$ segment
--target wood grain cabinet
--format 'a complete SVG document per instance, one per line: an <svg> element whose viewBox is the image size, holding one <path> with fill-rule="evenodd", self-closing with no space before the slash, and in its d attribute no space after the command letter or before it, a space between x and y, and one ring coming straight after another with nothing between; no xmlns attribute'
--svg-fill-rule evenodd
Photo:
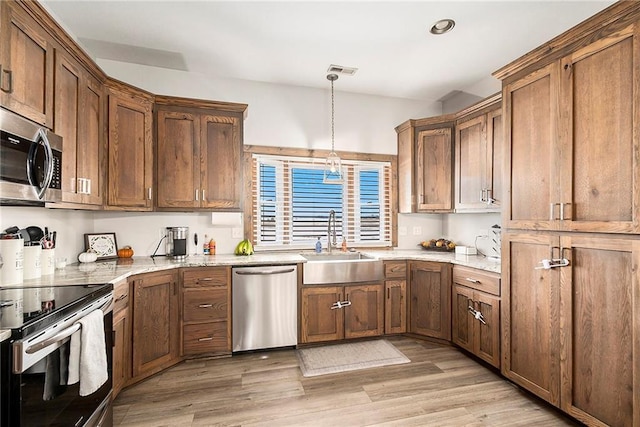
<svg viewBox="0 0 640 427"><path fill-rule="evenodd" d="M52 39L44 29L19 4L3 0L0 4L1 11L0 36L2 43L0 49L0 104L4 107L51 129L53 125L53 116L54 94L53 90L54 62L54 55L55 47Z"/></svg>
<svg viewBox="0 0 640 427"><path fill-rule="evenodd" d="M113 331L114 335L113 356L113 396L114 399L131 378L132 337L131 324L131 313L129 292L130 288L128 281L125 280L114 285Z"/></svg>
<svg viewBox="0 0 640 427"><path fill-rule="evenodd" d="M188 357L206 355L231 355L231 321L230 314L231 301L230 268L226 267L207 267L205 268L192 268L182 269L180 273L182 286L182 307L181 311L182 327L182 355Z"/></svg>
<svg viewBox="0 0 640 427"><path fill-rule="evenodd" d="M409 332L420 335L451 341L451 264L425 261L409 261Z"/></svg>
<svg viewBox="0 0 640 427"><path fill-rule="evenodd" d="M500 368L500 276L495 274L471 268L454 265L453 270L452 309L452 341L495 367Z"/></svg>
<svg viewBox="0 0 640 427"><path fill-rule="evenodd" d="M505 205L505 228L595 232L640 233L640 192L633 190L639 186L640 170L637 157L638 141L633 135L640 122L635 113L640 105L636 71L640 66L637 24L631 24L567 53L561 58L522 77L505 81L504 92L507 137L509 141L506 159L508 201Z"/></svg>
<svg viewBox="0 0 640 427"><path fill-rule="evenodd" d="M133 294L132 323L132 379L136 381L158 372L180 361L180 333L179 314L178 271L149 273L133 277L131 283Z"/></svg>
<svg viewBox="0 0 640 427"><path fill-rule="evenodd" d="M384 334L384 287L382 283L376 284L362 284L346 286L313 286L303 287L301 291L301 343L307 343L377 336Z"/></svg>
<svg viewBox="0 0 640 427"><path fill-rule="evenodd" d="M132 87L109 80L108 103L108 163L106 208L117 210L150 211L153 207L153 163L152 116L153 97Z"/></svg>
<svg viewBox="0 0 640 427"><path fill-rule="evenodd" d="M55 79L54 88L55 98L53 131L63 137L62 180L62 201L68 203L91 205L96 209L103 205L104 180L104 126L105 114L103 90L102 84L75 61L58 49L55 55Z"/></svg>
<svg viewBox="0 0 640 427"><path fill-rule="evenodd" d="M454 179L455 191L455 201L454 205L456 212L467 211L499 212L502 198L502 145L501 94L497 94L458 113L458 118L455 129L455 175Z"/></svg>
<svg viewBox="0 0 640 427"><path fill-rule="evenodd" d="M159 97L155 99L158 106L156 115L157 129L157 207L164 210L178 209L239 210L242 202L243 115L246 108L245 104L196 102L204 106L198 108L183 106L194 104L196 100L188 100L165 97ZM219 108L211 108L211 104Z"/></svg>
<svg viewBox="0 0 640 427"><path fill-rule="evenodd" d="M621 237L564 234L556 235L511 232L506 234L503 244L506 249L508 270L503 277L503 373L507 377L589 425L633 426L638 424L640 396L639 376L633 367L640 363L640 344L633 337L634 323L640 309L640 275L636 267L639 260L640 240ZM567 259L568 266L542 269L542 259Z"/></svg>
<svg viewBox="0 0 640 427"><path fill-rule="evenodd" d="M385 281L385 308L384 312L385 318L385 334L397 334L406 332L407 316L407 304L406 300L407 288L406 283L407 269L407 265L406 261L384 261Z"/></svg>
<svg viewBox="0 0 640 427"><path fill-rule="evenodd" d="M396 129L398 136L398 197L400 213L425 212L450 212L453 208L453 159L454 151L453 140L454 136L453 127L455 116L451 115L417 120L410 120L400 125Z"/></svg>

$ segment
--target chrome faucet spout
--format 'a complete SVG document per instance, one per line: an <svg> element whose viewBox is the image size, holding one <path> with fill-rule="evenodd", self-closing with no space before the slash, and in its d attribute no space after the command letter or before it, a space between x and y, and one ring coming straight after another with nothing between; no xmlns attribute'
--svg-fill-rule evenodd
<svg viewBox="0 0 640 427"><path fill-rule="evenodd" d="M327 230L328 251L330 254L333 248L337 247L336 223L335 214L335 210L330 210L328 219ZM333 235L332 232L332 221L333 223Z"/></svg>

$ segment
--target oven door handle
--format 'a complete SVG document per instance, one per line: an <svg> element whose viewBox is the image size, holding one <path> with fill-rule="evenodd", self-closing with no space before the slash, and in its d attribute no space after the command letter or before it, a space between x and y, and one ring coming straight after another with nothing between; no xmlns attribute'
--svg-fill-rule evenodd
<svg viewBox="0 0 640 427"><path fill-rule="evenodd" d="M25 351L28 354L33 354L51 345L61 341L69 337L81 329L81 325L78 321L72 325L59 333L43 341L28 347ZM107 303L100 308L104 313L106 308L106 312L110 311L112 302L111 298Z"/></svg>

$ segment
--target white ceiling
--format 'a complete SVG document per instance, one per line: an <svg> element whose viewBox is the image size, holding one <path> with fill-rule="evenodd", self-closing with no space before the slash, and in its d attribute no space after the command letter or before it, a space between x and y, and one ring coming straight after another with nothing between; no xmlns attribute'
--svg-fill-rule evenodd
<svg viewBox="0 0 640 427"><path fill-rule="evenodd" d="M342 76L335 84L335 90L421 100L437 100L454 91L466 91L489 78L492 72L610 5L612 1L394 1L134 1L45 0L41 2L93 57L186 70L212 76L311 87L328 88L327 68L332 64L359 68L353 77ZM427 31L433 23L442 18L453 18L457 24L450 34L434 36Z"/></svg>

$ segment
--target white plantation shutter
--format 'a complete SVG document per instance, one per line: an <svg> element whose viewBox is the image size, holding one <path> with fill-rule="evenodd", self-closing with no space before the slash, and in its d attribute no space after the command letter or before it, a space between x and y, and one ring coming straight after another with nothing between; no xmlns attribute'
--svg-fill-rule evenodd
<svg viewBox="0 0 640 427"><path fill-rule="evenodd" d="M391 246L391 162L342 160L345 178L344 184L326 184L322 182L324 159L252 154L252 198L253 240L257 249L313 248L319 236L325 249L327 245L327 220L330 209L336 211L336 229L338 245L344 237L350 246Z"/></svg>

